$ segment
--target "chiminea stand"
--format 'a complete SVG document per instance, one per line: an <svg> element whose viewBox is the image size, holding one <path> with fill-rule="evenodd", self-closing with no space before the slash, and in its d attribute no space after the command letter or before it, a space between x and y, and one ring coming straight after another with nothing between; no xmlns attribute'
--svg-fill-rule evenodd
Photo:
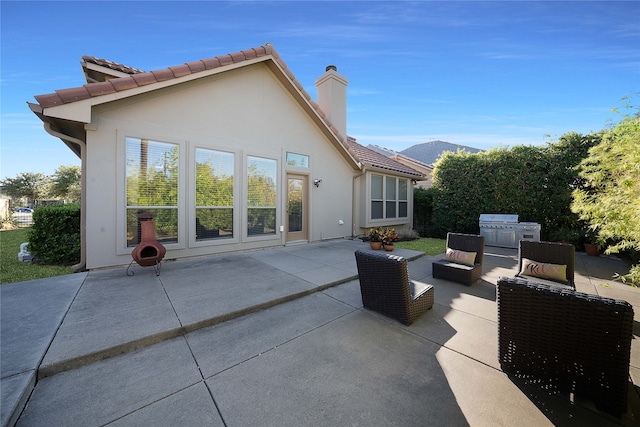
<svg viewBox="0 0 640 427"><path fill-rule="evenodd" d="M161 261L166 253L166 249L155 237L155 230L153 221L154 215L148 212L141 212L138 216L141 232L140 243L132 250L132 260L126 271L126 276L133 276L135 272L129 270L134 261L143 267L153 266L157 277L160 273Z"/></svg>

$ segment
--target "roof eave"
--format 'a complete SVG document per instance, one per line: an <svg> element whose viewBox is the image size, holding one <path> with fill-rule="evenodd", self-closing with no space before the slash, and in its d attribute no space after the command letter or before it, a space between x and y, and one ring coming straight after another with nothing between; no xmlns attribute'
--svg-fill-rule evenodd
<svg viewBox="0 0 640 427"><path fill-rule="evenodd" d="M400 171L388 168L381 167L373 165L367 163L363 163L363 170L368 171L385 173L408 178L420 181L428 179L423 175L418 173L414 174Z"/></svg>

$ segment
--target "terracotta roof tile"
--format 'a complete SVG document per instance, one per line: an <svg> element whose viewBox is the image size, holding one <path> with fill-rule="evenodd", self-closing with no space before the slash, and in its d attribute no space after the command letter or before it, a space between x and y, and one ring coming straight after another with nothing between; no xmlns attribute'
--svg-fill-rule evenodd
<svg viewBox="0 0 640 427"><path fill-rule="evenodd" d="M169 68L173 73L176 78L185 76L191 74L191 71L187 65L180 65L176 66L169 67Z"/></svg>
<svg viewBox="0 0 640 427"><path fill-rule="evenodd" d="M174 75L173 72L169 69L161 69L159 70L150 71L155 77L158 82L174 79Z"/></svg>
<svg viewBox="0 0 640 427"><path fill-rule="evenodd" d="M91 95L93 97L99 96L107 94L116 92L116 90L111 82L108 81L106 82L93 83L84 85L84 86Z"/></svg>
<svg viewBox="0 0 640 427"><path fill-rule="evenodd" d="M257 57L257 52L254 50L256 49L251 49L247 50L243 50L242 52L244 55L246 60L253 59Z"/></svg>
<svg viewBox="0 0 640 427"><path fill-rule="evenodd" d="M210 58L202 60L202 61L207 69L212 69L217 68L221 66L219 59L216 57L212 57L214 58Z"/></svg>
<svg viewBox="0 0 640 427"><path fill-rule="evenodd" d="M131 77L124 77L122 78L117 78L109 80L114 87L116 91L120 92L125 90L132 89L137 87L136 81Z"/></svg>
<svg viewBox="0 0 640 427"><path fill-rule="evenodd" d="M246 59L244 53L240 52L236 52L231 54L230 55L234 63L236 63L244 61Z"/></svg>
<svg viewBox="0 0 640 427"><path fill-rule="evenodd" d="M221 56L218 57L218 58L220 62L221 66L229 65L233 63L233 59L231 55L229 54Z"/></svg>
<svg viewBox="0 0 640 427"><path fill-rule="evenodd" d="M94 57L93 56L83 55L82 58L84 61L112 69L118 71L130 74L144 73L145 71L132 67L121 64L116 63L108 60Z"/></svg>
<svg viewBox="0 0 640 427"><path fill-rule="evenodd" d="M155 83L158 81L153 73L140 73L142 74L138 74L132 75L133 80L134 79L138 86L143 86L149 84Z"/></svg>
<svg viewBox="0 0 640 427"><path fill-rule="evenodd" d="M63 103L60 97L56 92L51 94L37 95L34 97L38 102L41 106L45 108L63 104Z"/></svg>
<svg viewBox="0 0 640 427"><path fill-rule="evenodd" d="M56 91L60 97L63 103L70 103L85 99L91 98L91 95L87 89L83 85L83 87L64 89L58 90Z"/></svg>
<svg viewBox="0 0 640 427"><path fill-rule="evenodd" d="M191 72L191 73L195 73L206 70L206 68L204 64L200 59L199 61L195 61L186 63L186 64L189 68Z"/></svg>

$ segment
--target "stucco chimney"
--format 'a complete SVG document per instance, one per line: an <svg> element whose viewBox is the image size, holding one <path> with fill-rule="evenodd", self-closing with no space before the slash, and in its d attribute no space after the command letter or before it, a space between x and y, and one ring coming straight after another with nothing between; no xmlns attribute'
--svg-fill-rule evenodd
<svg viewBox="0 0 640 427"><path fill-rule="evenodd" d="M346 106L346 88L348 84L348 80L343 76L337 72L337 67L333 65L326 66L326 72L315 81L317 92L317 102L322 111L326 114L327 118L338 131L343 141L346 141L346 125L347 121Z"/></svg>

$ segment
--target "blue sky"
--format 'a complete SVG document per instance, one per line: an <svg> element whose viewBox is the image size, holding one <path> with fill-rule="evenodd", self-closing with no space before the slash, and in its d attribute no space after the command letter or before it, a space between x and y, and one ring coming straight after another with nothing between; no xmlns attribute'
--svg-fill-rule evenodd
<svg viewBox="0 0 640 427"><path fill-rule="evenodd" d="M35 115L28 109L27 102L35 102L33 96L84 84L80 63L82 55L91 55L149 71L271 43L314 100L316 95L314 82L331 63L349 80L347 131L363 145L374 144L397 150L437 139L484 149L524 144L541 145L569 131L584 133L600 130L621 118L612 112L624 96L637 97L640 90L640 1L499 2L423 1L302 1L284 2L162 1L17 2L1 0L1 178L14 177L22 172L40 172L50 175L61 165L79 165L79 160L60 140L48 135Z"/></svg>

